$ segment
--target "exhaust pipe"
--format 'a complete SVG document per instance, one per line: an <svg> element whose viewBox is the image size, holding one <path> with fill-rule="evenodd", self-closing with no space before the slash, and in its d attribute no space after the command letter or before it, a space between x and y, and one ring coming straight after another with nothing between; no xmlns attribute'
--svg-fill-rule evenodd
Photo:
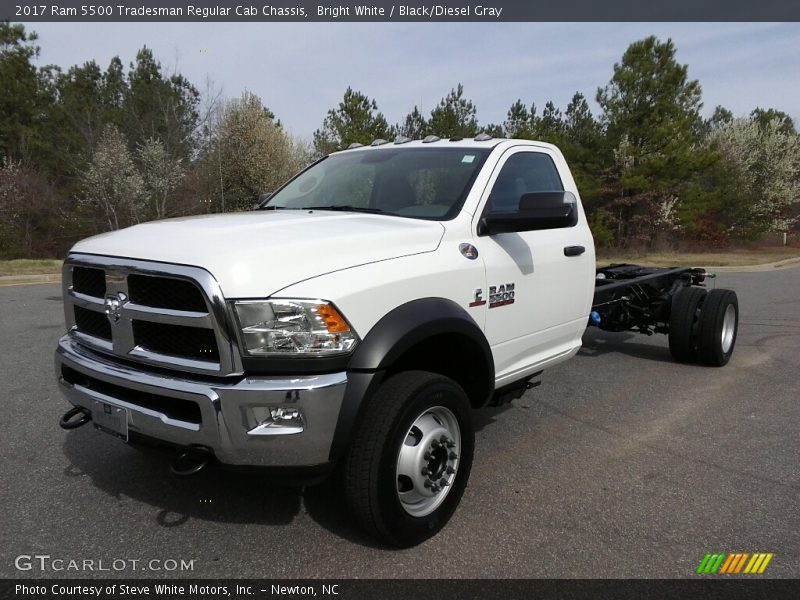
<svg viewBox="0 0 800 600"><path fill-rule="evenodd" d="M171 470L174 475L184 477L196 474L202 470L214 459L214 455L212 451L202 446L197 446L190 448L179 455L174 461L171 466Z"/></svg>
<svg viewBox="0 0 800 600"><path fill-rule="evenodd" d="M61 418L59 422L59 426L64 429L67 430L75 429L84 425L91 421L91 412L87 409L79 406L75 406L67 411ZM78 415L82 415L77 419L72 419Z"/></svg>

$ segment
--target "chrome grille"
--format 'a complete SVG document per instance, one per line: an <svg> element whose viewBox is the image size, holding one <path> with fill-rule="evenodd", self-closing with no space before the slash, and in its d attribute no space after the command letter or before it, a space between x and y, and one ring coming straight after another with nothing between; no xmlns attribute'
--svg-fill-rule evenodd
<svg viewBox="0 0 800 600"><path fill-rule="evenodd" d="M207 310L205 302L200 289L191 282L172 278L133 274L128 274L127 281L130 301L137 304L158 308L163 308L186 311L203 312Z"/></svg>
<svg viewBox="0 0 800 600"><path fill-rule="evenodd" d="M92 349L148 364L192 372L226 375L242 372L241 360L231 332L231 323L218 284L208 272L200 268L89 255L70 255L64 265L63 283L67 326L75 339Z"/></svg>
<svg viewBox="0 0 800 600"><path fill-rule="evenodd" d="M93 336L109 342L112 340L111 325L105 314L83 308L75 305L74 309L75 325L77 330L87 335Z"/></svg>
<svg viewBox="0 0 800 600"><path fill-rule="evenodd" d="M75 266L72 271L73 289L77 292L93 297L104 298L106 290L105 278L105 274L103 270L94 268L80 267Z"/></svg>
<svg viewBox="0 0 800 600"><path fill-rule="evenodd" d="M206 362L219 362L219 355L213 330L207 329L151 322L140 320L133 320L133 332L136 343L144 349L160 354L180 356Z"/></svg>

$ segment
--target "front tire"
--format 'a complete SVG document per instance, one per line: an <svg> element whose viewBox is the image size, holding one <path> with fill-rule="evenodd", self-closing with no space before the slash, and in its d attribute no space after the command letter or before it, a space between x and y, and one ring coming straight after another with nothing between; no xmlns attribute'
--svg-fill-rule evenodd
<svg viewBox="0 0 800 600"><path fill-rule="evenodd" d="M470 474L474 448L474 433L469 400L460 386L448 377L421 371L409 371L397 374L387 380L369 400L345 461L345 492L350 510L360 524L372 537L399 547L409 547L420 543L437 533L447 522L460 502Z"/></svg>

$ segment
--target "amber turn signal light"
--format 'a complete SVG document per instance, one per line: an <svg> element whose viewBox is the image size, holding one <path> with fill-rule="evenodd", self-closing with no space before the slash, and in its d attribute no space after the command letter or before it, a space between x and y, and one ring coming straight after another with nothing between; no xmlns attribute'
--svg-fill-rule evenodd
<svg viewBox="0 0 800 600"><path fill-rule="evenodd" d="M329 304L325 304L321 305L317 305L316 309L323 321L329 333L345 333L350 331L350 328L348 324L345 320L333 306Z"/></svg>

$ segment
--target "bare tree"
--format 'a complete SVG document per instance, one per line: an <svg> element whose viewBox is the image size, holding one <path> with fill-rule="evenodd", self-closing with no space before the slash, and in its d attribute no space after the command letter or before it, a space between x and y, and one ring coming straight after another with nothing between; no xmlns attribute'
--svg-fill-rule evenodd
<svg viewBox="0 0 800 600"><path fill-rule="evenodd" d="M0 165L0 256L7 257L27 256L52 256L58 246L57 233L63 216L55 200L56 195L52 186L44 178L5 157Z"/></svg>

